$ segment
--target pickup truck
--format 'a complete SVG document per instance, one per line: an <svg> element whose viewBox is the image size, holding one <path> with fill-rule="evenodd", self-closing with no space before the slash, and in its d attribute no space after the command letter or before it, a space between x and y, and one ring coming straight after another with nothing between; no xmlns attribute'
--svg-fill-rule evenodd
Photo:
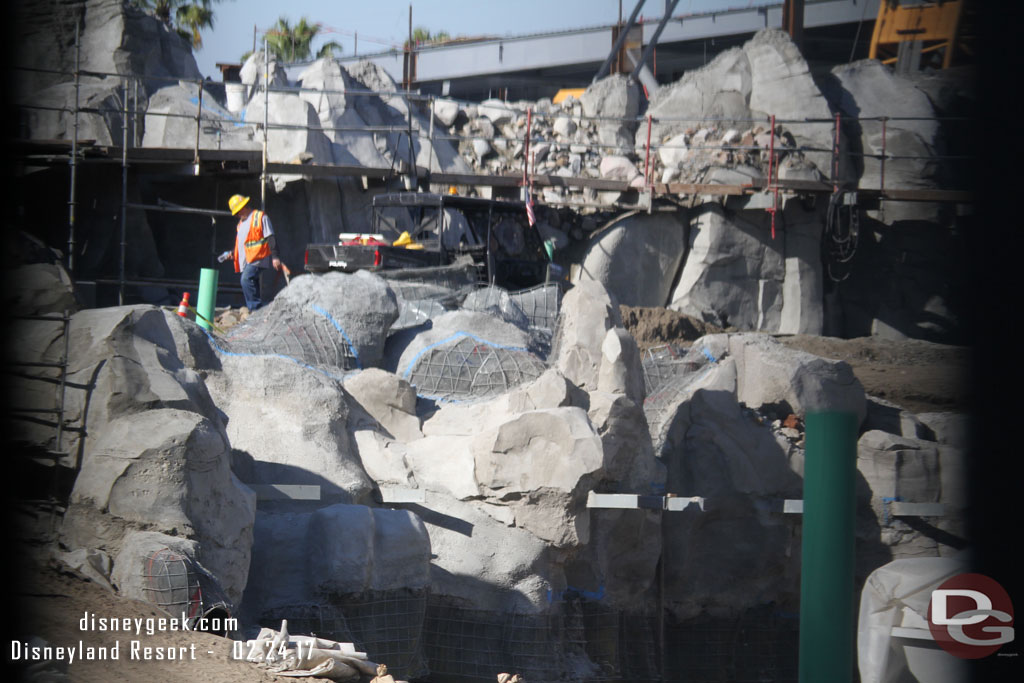
<svg viewBox="0 0 1024 683"><path fill-rule="evenodd" d="M342 233L337 244L308 244L306 251L305 268L307 272L378 270L443 266L464 255L470 256L477 267L480 281L513 290L526 288L561 278L561 268L551 261L538 231L528 223L525 204L520 201L490 200L456 195L405 192L376 195L373 200L371 234Z"/></svg>

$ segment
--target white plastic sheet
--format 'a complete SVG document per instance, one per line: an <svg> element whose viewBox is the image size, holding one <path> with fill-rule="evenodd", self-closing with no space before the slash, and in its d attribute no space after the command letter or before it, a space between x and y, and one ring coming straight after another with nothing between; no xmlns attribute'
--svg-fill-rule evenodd
<svg viewBox="0 0 1024 683"><path fill-rule="evenodd" d="M931 637L927 621L927 613L932 590L952 576L969 571L964 561L957 558L915 558L896 560L874 571L868 578L862 591L858 624L858 664L862 683L907 683L914 680L923 683L960 683L968 679L967 662L942 650Z"/></svg>

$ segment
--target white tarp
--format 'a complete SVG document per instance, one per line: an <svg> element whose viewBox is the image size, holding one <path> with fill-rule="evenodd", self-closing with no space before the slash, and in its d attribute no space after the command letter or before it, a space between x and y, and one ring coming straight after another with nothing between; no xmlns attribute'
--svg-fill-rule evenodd
<svg viewBox="0 0 1024 683"><path fill-rule="evenodd" d="M872 572L866 582L861 596L857 642L859 671L862 683L905 683L910 680L925 683L959 683L968 680L967 662L946 652L932 639L927 620L927 613L932 591L949 578L969 570L962 559L933 557L895 560Z"/></svg>

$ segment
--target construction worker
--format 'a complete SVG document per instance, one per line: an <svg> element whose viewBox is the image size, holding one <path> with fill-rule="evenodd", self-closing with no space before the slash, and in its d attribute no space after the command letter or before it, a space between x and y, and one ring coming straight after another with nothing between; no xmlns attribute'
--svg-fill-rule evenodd
<svg viewBox="0 0 1024 683"><path fill-rule="evenodd" d="M236 194L229 199L228 204L231 213L239 217L234 248L233 252L225 252L217 259L222 262L233 257L235 272L241 274L241 284L247 307L251 313L264 305L261 295L260 275L271 268L281 271L282 263L278 255L275 237L269 217L263 211L255 210L249 205L250 197Z"/></svg>

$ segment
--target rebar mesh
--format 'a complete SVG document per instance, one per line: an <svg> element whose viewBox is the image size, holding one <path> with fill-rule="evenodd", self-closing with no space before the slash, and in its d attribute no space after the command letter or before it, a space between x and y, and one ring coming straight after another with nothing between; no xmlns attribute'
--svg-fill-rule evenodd
<svg viewBox="0 0 1024 683"><path fill-rule="evenodd" d="M316 636L336 641L353 643L358 651L366 652L371 661L386 664L390 673L397 678L407 679L424 676L428 671L422 640L423 626L427 608L427 592L406 590L380 592L332 598L329 604L295 606L276 608L265 613L260 621L262 626L277 628L282 619L287 619L290 633Z"/></svg>
<svg viewBox="0 0 1024 683"><path fill-rule="evenodd" d="M146 558L143 569L143 589L146 599L172 616L178 618L184 617L191 623L215 610L222 610L227 617L230 613L230 605L214 579L187 556L166 548L150 553Z"/></svg>
<svg viewBox="0 0 1024 683"><path fill-rule="evenodd" d="M347 334L338 321L326 311L316 306L294 311L282 308L273 309L271 316L255 315L231 330L226 337L214 340L219 351L231 355L277 356L289 358L299 363L332 371L340 370L345 371L362 368L357 352Z"/></svg>
<svg viewBox="0 0 1024 683"><path fill-rule="evenodd" d="M556 325L562 298L561 286L556 283L549 283L528 289L511 292L510 297L516 303L526 316L531 327L542 329L547 331L549 335L553 333Z"/></svg>
<svg viewBox="0 0 1024 683"><path fill-rule="evenodd" d="M694 353L685 353L677 347L667 345L648 350L642 364L647 395L643 406L652 440L655 454L660 456L667 442L673 419L678 412L678 406L689 392L693 383L706 373L710 361L702 356Z"/></svg>
<svg viewBox="0 0 1024 683"><path fill-rule="evenodd" d="M391 331L396 331L416 326L447 311L457 308L460 301L475 288L477 280L477 269L470 261L465 261L449 266L415 269L403 269L379 272L388 282L399 304L399 318L391 325Z"/></svg>
<svg viewBox="0 0 1024 683"><path fill-rule="evenodd" d="M531 321L506 289L496 286L484 286L470 293L463 301L462 309L485 312L525 330L529 328Z"/></svg>
<svg viewBox="0 0 1024 683"><path fill-rule="evenodd" d="M405 378L416 387L418 395L436 400L461 401L481 399L498 395L517 385L537 378L547 369L543 362L524 348L500 347L467 333L460 333L421 351L405 374Z"/></svg>

